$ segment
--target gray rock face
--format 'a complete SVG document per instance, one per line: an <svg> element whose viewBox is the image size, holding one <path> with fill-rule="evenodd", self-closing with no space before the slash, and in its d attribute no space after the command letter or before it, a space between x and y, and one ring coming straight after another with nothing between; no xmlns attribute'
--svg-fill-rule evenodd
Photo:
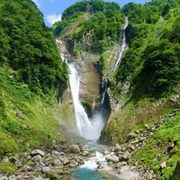
<svg viewBox="0 0 180 180"><path fill-rule="evenodd" d="M114 162L115 163L119 162L119 158L115 155L106 155L105 157L108 162L111 161L109 162Z"/></svg>
<svg viewBox="0 0 180 180"><path fill-rule="evenodd" d="M66 165L70 163L69 159L66 158L62 159L63 166L64 165Z"/></svg>
<svg viewBox="0 0 180 180"><path fill-rule="evenodd" d="M16 179L15 175L11 175L9 178L9 180L16 180Z"/></svg>
<svg viewBox="0 0 180 180"><path fill-rule="evenodd" d="M43 157L45 154L46 153L41 150L37 149L36 149L32 151L31 154L33 156L39 155Z"/></svg>
<svg viewBox="0 0 180 180"><path fill-rule="evenodd" d="M57 157L61 154L57 151L52 151L52 155L53 157Z"/></svg>
<svg viewBox="0 0 180 180"><path fill-rule="evenodd" d="M58 167L59 166L63 166L63 163L58 159L54 159L52 164L54 165L52 166Z"/></svg>
<svg viewBox="0 0 180 180"><path fill-rule="evenodd" d="M119 168L123 166L126 166L128 164L124 161L122 162L120 162L116 164L116 168Z"/></svg>
<svg viewBox="0 0 180 180"><path fill-rule="evenodd" d="M32 168L28 165L24 165L22 168L22 171L25 172L32 170L30 169Z"/></svg>
<svg viewBox="0 0 180 180"><path fill-rule="evenodd" d="M9 158L9 160L11 163L15 163L18 162L18 155L14 156L13 156Z"/></svg>
<svg viewBox="0 0 180 180"><path fill-rule="evenodd" d="M69 146L69 149L71 153L80 153L80 147L79 149L78 145L73 145Z"/></svg>
<svg viewBox="0 0 180 180"><path fill-rule="evenodd" d="M127 150L125 153L119 156L120 161L128 161L129 157L130 159L130 154Z"/></svg>
<svg viewBox="0 0 180 180"><path fill-rule="evenodd" d="M71 167L75 167L79 164L74 160L70 160L70 165Z"/></svg>
<svg viewBox="0 0 180 180"><path fill-rule="evenodd" d="M0 180L8 180L8 177L6 176L2 176L1 178L0 176Z"/></svg>
<svg viewBox="0 0 180 180"><path fill-rule="evenodd" d="M37 155L31 158L33 159L31 160L36 161L41 161L42 159L43 158L39 155Z"/></svg>
<svg viewBox="0 0 180 180"><path fill-rule="evenodd" d="M159 166L163 169L167 167L166 165L166 162L164 162Z"/></svg>
<svg viewBox="0 0 180 180"><path fill-rule="evenodd" d="M41 180L45 179L41 176L37 176L39 177L33 177L33 179L31 180Z"/></svg>
<svg viewBox="0 0 180 180"><path fill-rule="evenodd" d="M107 163L101 162L96 163L98 164L98 171L110 171L114 169L106 164Z"/></svg>
<svg viewBox="0 0 180 180"><path fill-rule="evenodd" d="M46 167L42 167L42 172L44 173L48 173L52 172L52 169L48 166L44 166Z"/></svg>

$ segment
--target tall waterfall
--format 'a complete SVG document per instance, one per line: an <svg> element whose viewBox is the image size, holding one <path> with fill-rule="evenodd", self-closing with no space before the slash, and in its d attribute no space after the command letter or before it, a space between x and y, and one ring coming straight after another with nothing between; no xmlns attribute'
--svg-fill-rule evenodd
<svg viewBox="0 0 180 180"><path fill-rule="evenodd" d="M73 63L70 63L68 64L70 72L69 77L70 84L74 107L75 113L76 122L78 130L80 135L88 140L96 140L99 138L101 131L105 124L105 123L102 117L103 112L103 108L105 100L105 97L107 93L108 85L108 78L106 81L104 85L104 90L101 99L101 104L100 102L101 107L100 108L100 112L96 114L95 113L91 119L89 119L80 101L79 96L80 82L80 78L78 73ZM110 72L110 74L114 72L118 67L120 63L121 58L126 46L126 43L125 30L128 24L128 18L126 18L126 22L124 26L123 31L121 43L121 45L119 49L119 55L117 60L114 66Z"/></svg>
<svg viewBox="0 0 180 180"><path fill-rule="evenodd" d="M100 113L104 112L103 111L105 99L108 87L109 80L107 79L106 79L104 84L104 88L101 99L100 108Z"/></svg>
<svg viewBox="0 0 180 180"><path fill-rule="evenodd" d="M123 53L125 50L126 46L126 42L125 29L127 28L128 24L128 17L126 17L125 21L125 25L124 25L122 34L122 38L120 42L119 52L117 61L116 62L112 69L110 71L109 75L114 72L116 71L119 66ZM104 106L105 96L106 96L108 87L109 81L107 78L104 83L104 90L102 94L101 101L101 109L100 107L101 114Z"/></svg>
<svg viewBox="0 0 180 180"><path fill-rule="evenodd" d="M101 131L104 125L105 124L101 115L102 114L94 114L91 120L88 117L80 101L79 97L80 79L80 78L76 69L73 63L70 63L68 64L70 72L69 77L69 78L71 90L74 105L76 122L79 133L81 136L88 140L95 140L99 138L100 134Z"/></svg>
<svg viewBox="0 0 180 180"><path fill-rule="evenodd" d="M128 17L126 17L125 22L125 24L123 28L122 38L120 43L119 54L118 58L114 66L110 72L110 74L117 70L117 69L119 65L124 51L125 51L126 45L126 41L125 30L128 25Z"/></svg>

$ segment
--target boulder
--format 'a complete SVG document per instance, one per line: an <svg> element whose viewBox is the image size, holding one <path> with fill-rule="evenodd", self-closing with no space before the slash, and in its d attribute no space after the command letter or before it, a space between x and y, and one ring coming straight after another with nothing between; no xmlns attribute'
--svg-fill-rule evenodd
<svg viewBox="0 0 180 180"><path fill-rule="evenodd" d="M101 162L97 162L98 166L98 171L109 171L114 169L106 164L107 163Z"/></svg>
<svg viewBox="0 0 180 180"><path fill-rule="evenodd" d="M64 165L68 165L70 163L69 159L66 158L62 159L63 166Z"/></svg>
<svg viewBox="0 0 180 180"><path fill-rule="evenodd" d="M55 166L58 167L59 166L63 166L63 163L58 159L54 159L52 163L54 167Z"/></svg>
<svg viewBox="0 0 180 180"><path fill-rule="evenodd" d="M163 169L167 167L166 164L166 162L162 162L164 163L161 163L160 167L162 168L160 169Z"/></svg>
<svg viewBox="0 0 180 180"><path fill-rule="evenodd" d="M106 155L105 158L108 162L112 162L115 163L119 162L119 158L115 155Z"/></svg>
<svg viewBox="0 0 180 180"><path fill-rule="evenodd" d="M35 155L37 156L32 157L32 160L36 162L36 161L40 161L38 162L42 161L42 157L39 155Z"/></svg>
<svg viewBox="0 0 180 180"><path fill-rule="evenodd" d="M118 168L122 167L123 166L127 166L127 162L124 161L122 162L117 163L115 167Z"/></svg>
<svg viewBox="0 0 180 180"><path fill-rule="evenodd" d="M41 176L37 176L39 177L33 177L32 180L43 180L45 179Z"/></svg>
<svg viewBox="0 0 180 180"><path fill-rule="evenodd" d="M127 150L125 153L119 156L120 161L128 161L130 157L130 154Z"/></svg>
<svg viewBox="0 0 180 180"><path fill-rule="evenodd" d="M79 164L74 160L70 160L70 165L71 167L75 167Z"/></svg>
<svg viewBox="0 0 180 180"><path fill-rule="evenodd" d="M105 154L103 155L106 155L110 154L110 153L106 148L103 153Z"/></svg>
<svg viewBox="0 0 180 180"><path fill-rule="evenodd" d="M46 167L42 167L42 172L44 173L48 173L52 172L52 169L48 166L44 166Z"/></svg>
<svg viewBox="0 0 180 180"><path fill-rule="evenodd" d="M1 178L0 176L0 180L8 180L8 177L6 176L2 176Z"/></svg>
<svg viewBox="0 0 180 180"><path fill-rule="evenodd" d="M11 175L10 177L9 175L9 180L16 180L16 176L15 175Z"/></svg>
<svg viewBox="0 0 180 180"><path fill-rule="evenodd" d="M96 153L94 152L89 152L88 155L88 157L95 157L96 155Z"/></svg>
<svg viewBox="0 0 180 180"><path fill-rule="evenodd" d="M45 154L46 153L41 150L37 149L36 149L32 151L31 154L33 156L39 155L43 157Z"/></svg>
<svg viewBox="0 0 180 180"><path fill-rule="evenodd" d="M134 139L137 135L134 133L130 133L127 137L128 140Z"/></svg>
<svg viewBox="0 0 180 180"><path fill-rule="evenodd" d="M57 151L52 151L52 155L53 157L57 157L61 154Z"/></svg>
<svg viewBox="0 0 180 180"><path fill-rule="evenodd" d="M9 158L6 156L4 156L2 160L3 163L8 163L9 162Z"/></svg>
<svg viewBox="0 0 180 180"><path fill-rule="evenodd" d="M13 156L9 158L9 160L10 162L16 164L14 163L18 162L18 155L14 156Z"/></svg>
<svg viewBox="0 0 180 180"><path fill-rule="evenodd" d="M70 148L69 149L71 153L80 153L80 149L78 145L72 145L68 147Z"/></svg>
<svg viewBox="0 0 180 180"><path fill-rule="evenodd" d="M32 168L28 165L24 165L22 168L22 171L25 172L32 170L30 169Z"/></svg>
<svg viewBox="0 0 180 180"><path fill-rule="evenodd" d="M87 157L89 153L88 151L84 151L82 154L82 156Z"/></svg>

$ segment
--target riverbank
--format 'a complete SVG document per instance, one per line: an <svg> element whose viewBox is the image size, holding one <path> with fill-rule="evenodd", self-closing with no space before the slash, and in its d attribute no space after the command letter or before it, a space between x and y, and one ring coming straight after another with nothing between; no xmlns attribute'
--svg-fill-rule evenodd
<svg viewBox="0 0 180 180"><path fill-rule="evenodd" d="M79 168L86 173L90 169L88 177L91 178L92 174L100 180L103 179L109 179L113 180L122 179L123 176L130 177L136 177L133 167L127 166L113 155L113 152L110 151L115 148L109 148L103 145L92 142L86 145L80 143L74 144L69 144L65 142L57 143L54 139L52 143L49 147L45 147L40 149L35 149L30 152L22 152L13 156L4 156L1 161L0 180L23 180L21 179L33 180L54 179L75 180L73 179L80 180L75 172ZM126 171L125 167L129 167L129 171ZM120 168L120 163L122 165Z"/></svg>

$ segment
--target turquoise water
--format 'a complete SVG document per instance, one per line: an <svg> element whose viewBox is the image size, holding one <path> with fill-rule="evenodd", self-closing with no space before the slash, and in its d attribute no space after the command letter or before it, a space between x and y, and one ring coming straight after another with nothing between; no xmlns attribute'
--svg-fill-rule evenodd
<svg viewBox="0 0 180 180"><path fill-rule="evenodd" d="M92 158L91 160L91 157L88 161L86 158L85 163L85 164L76 168L72 171L71 176L75 178L77 180L110 180L117 180L117 178L113 177L106 177L108 176L97 171L97 165L96 161L98 160ZM104 162L104 158L102 154L99 152L102 152L103 149L107 149L109 147L101 145L95 142L88 142L86 146L86 150L88 150L96 152L96 157L97 157L99 161Z"/></svg>
<svg viewBox="0 0 180 180"><path fill-rule="evenodd" d="M96 171L85 168L83 168L77 167L72 174L73 177L78 180L103 180L108 178L102 177L104 176Z"/></svg>
<svg viewBox="0 0 180 180"><path fill-rule="evenodd" d="M118 178L116 177L111 176L111 177L108 175L104 175L100 173L96 170L92 170L87 168L82 168L78 167L76 168L75 168L71 175L71 177L73 177L77 180L108 180L106 179L111 180L118 180Z"/></svg>

